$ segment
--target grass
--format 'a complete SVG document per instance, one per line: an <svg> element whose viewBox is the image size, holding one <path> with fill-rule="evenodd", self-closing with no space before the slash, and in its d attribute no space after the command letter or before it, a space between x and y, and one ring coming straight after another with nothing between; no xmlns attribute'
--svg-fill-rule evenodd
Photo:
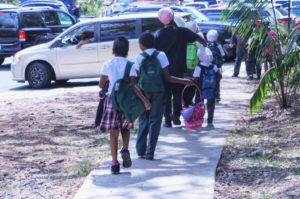
<svg viewBox="0 0 300 199"><path fill-rule="evenodd" d="M92 169L92 164L90 160L84 160L86 161L82 161L77 164L75 168L71 169L71 170L70 174L75 175L79 175L88 174Z"/></svg>

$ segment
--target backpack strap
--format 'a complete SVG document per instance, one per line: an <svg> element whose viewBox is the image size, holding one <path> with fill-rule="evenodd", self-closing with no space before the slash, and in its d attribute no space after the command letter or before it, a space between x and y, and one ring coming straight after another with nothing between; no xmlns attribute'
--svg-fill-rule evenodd
<svg viewBox="0 0 300 199"><path fill-rule="evenodd" d="M129 77L131 68L134 63L130 61L128 61L126 65L124 76L125 77Z"/></svg>

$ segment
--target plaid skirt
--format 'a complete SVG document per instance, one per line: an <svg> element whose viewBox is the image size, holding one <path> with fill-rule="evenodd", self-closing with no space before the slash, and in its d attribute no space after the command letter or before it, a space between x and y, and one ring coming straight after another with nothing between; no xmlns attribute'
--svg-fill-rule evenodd
<svg viewBox="0 0 300 199"><path fill-rule="evenodd" d="M110 95L106 95L105 101L104 101L102 118L100 124L100 130L103 131L109 131L119 129L126 129L128 130L133 128L134 126L134 124L128 121L123 114L116 111L112 108L111 97Z"/></svg>

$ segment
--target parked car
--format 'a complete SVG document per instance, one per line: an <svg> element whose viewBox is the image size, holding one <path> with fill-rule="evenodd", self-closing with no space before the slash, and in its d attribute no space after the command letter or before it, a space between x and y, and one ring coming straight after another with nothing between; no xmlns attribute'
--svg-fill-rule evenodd
<svg viewBox="0 0 300 199"><path fill-rule="evenodd" d="M210 7L209 6L208 2L192 2L188 3L185 3L184 6L186 6L193 7L197 9L202 9Z"/></svg>
<svg viewBox="0 0 300 199"><path fill-rule="evenodd" d="M294 15L294 16L299 18L300 16L300 6L294 6L296 7L292 7L291 10L291 14Z"/></svg>
<svg viewBox="0 0 300 199"><path fill-rule="evenodd" d="M48 6L56 9L60 9L66 12L68 12L68 8L67 7L62 1L54 0L28 0L30 1L25 1L25 2L20 4L20 7L41 7L41 6L43 7Z"/></svg>
<svg viewBox="0 0 300 199"><path fill-rule="evenodd" d="M176 12L181 13L185 13L183 12L189 13L193 20L197 22L203 21L207 21L208 19L208 18L196 9L192 7L183 6L165 5L159 4L155 4L157 5L137 5L131 6L123 11L124 12L119 13L119 15L129 14L138 13L157 12L162 8L166 6L169 6L176 14Z"/></svg>
<svg viewBox="0 0 300 199"><path fill-rule="evenodd" d="M65 12L61 10L54 9L49 7L32 7L30 8L6 9L1 11L0 14L0 64L2 64L5 58L13 55L17 52L23 49L37 44L46 42L54 38L59 34L75 23L75 21L72 16Z"/></svg>
<svg viewBox="0 0 300 199"><path fill-rule="evenodd" d="M107 7L105 13L106 11L106 16L109 16L117 14L123 11L128 8L133 1L131 0L114 0L112 4Z"/></svg>
<svg viewBox="0 0 300 199"><path fill-rule="evenodd" d="M14 5L4 3L0 3L0 10L5 9L18 8Z"/></svg>
<svg viewBox="0 0 300 199"><path fill-rule="evenodd" d="M153 32L163 27L163 24L157 19L157 13L143 13L144 14L121 15L123 16L96 18L88 21L80 22L71 27L59 35L52 41L25 49L15 54L11 65L11 69L13 76L13 80L20 82L28 81L29 85L34 88L41 88L49 86L52 80L57 81L65 81L76 78L86 78L99 77L100 71L103 63L113 57L112 51L112 47L114 39L119 36L124 36L128 38L130 43L128 58L132 61L140 52L138 41L138 35L147 30ZM180 14L176 12L174 21L179 26L184 26L186 20L190 19L189 15L185 13ZM82 40L86 40L92 38L91 42L82 46L79 49L75 46Z"/></svg>

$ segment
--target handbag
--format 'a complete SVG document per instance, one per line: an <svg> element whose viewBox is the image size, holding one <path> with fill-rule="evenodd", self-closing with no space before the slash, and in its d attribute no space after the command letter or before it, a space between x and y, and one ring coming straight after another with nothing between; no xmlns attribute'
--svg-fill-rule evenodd
<svg viewBox="0 0 300 199"><path fill-rule="evenodd" d="M199 94L200 98L200 102L191 107L189 107L184 109L182 105L183 97L184 92L188 86L187 85L183 88L181 96L181 108L182 106L181 114L183 118L187 129L191 129L201 128L204 121L205 110L205 106L202 100L202 97L201 92L198 86L196 85L195 85Z"/></svg>

